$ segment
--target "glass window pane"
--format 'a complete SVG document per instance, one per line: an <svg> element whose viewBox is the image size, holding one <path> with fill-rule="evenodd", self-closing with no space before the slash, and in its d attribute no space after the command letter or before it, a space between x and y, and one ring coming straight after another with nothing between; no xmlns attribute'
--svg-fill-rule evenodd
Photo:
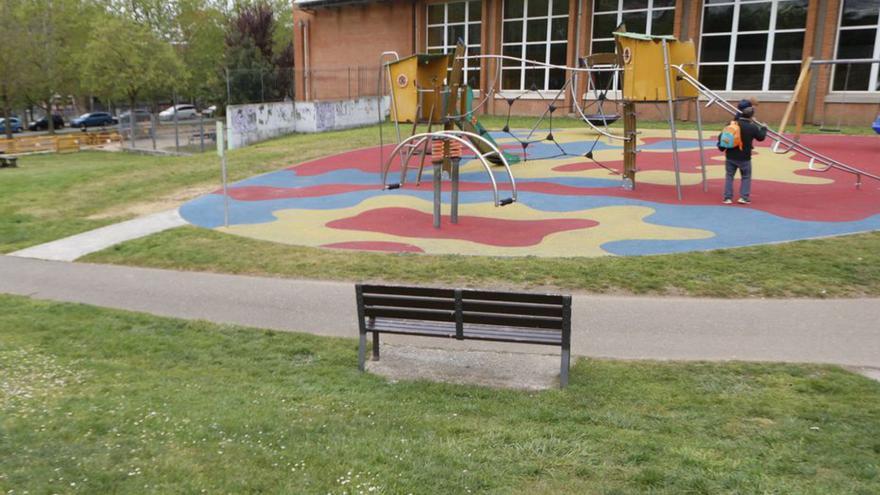
<svg viewBox="0 0 880 495"><path fill-rule="evenodd" d="M479 81L480 83L480 73L479 69L473 69L467 71L465 80L467 85L477 90L480 86Z"/></svg>
<svg viewBox="0 0 880 495"><path fill-rule="evenodd" d="M780 2L777 13L776 29L803 29L806 25L806 21L808 4L808 0L794 0L792 1Z"/></svg>
<svg viewBox="0 0 880 495"><path fill-rule="evenodd" d="M869 90L870 64L851 64L849 65L836 65L834 71L834 82L833 89L836 91L865 91ZM849 75L847 78L847 69L849 66Z"/></svg>
<svg viewBox="0 0 880 495"><path fill-rule="evenodd" d="M654 0L653 5L654 8L663 7L674 7L676 3L676 0Z"/></svg>
<svg viewBox="0 0 880 495"><path fill-rule="evenodd" d="M768 89L774 91L789 91L794 89L801 68L799 64L773 64L771 70L770 80Z"/></svg>
<svg viewBox="0 0 880 495"><path fill-rule="evenodd" d="M731 36L706 36L701 39L702 47L701 45L700 62L725 62L729 61L730 45Z"/></svg>
<svg viewBox="0 0 880 495"><path fill-rule="evenodd" d="M468 45L481 45L481 24L472 24L468 26L468 37L467 41Z"/></svg>
<svg viewBox="0 0 880 495"><path fill-rule="evenodd" d="M623 9L627 10L632 9L647 9L648 5L648 0L623 0Z"/></svg>
<svg viewBox="0 0 880 495"><path fill-rule="evenodd" d="M772 4L769 1L764 3L750 4L742 4L740 8L738 28L739 31L754 31L769 30L770 13Z"/></svg>
<svg viewBox="0 0 880 495"><path fill-rule="evenodd" d="M748 35L738 35L735 56L735 61L762 61L766 59L768 40L768 34L752 34Z"/></svg>
<svg viewBox="0 0 880 495"><path fill-rule="evenodd" d="M554 18L551 22L551 40L567 40L568 18Z"/></svg>
<svg viewBox="0 0 880 495"><path fill-rule="evenodd" d="M594 8L594 12L603 12L616 11L618 7L618 0L595 0Z"/></svg>
<svg viewBox="0 0 880 495"><path fill-rule="evenodd" d="M710 66L700 66L700 81L712 90L726 90L726 86L728 66L726 65L714 65Z"/></svg>
<svg viewBox="0 0 880 495"><path fill-rule="evenodd" d="M773 55L773 60L801 60L803 51L804 37L804 32L798 32L796 33L779 33L775 35Z"/></svg>
<svg viewBox="0 0 880 495"><path fill-rule="evenodd" d="M877 29L868 29L866 30L860 29L858 30L844 30L839 32L839 42L837 52L837 59L843 59L872 58Z"/></svg>
<svg viewBox="0 0 880 495"><path fill-rule="evenodd" d="M517 42L522 42L523 21L505 21L503 29L503 43Z"/></svg>
<svg viewBox="0 0 880 495"><path fill-rule="evenodd" d="M523 12L524 0L504 0L504 18L523 18Z"/></svg>
<svg viewBox="0 0 880 495"><path fill-rule="evenodd" d="M457 25L453 26L447 26L447 45L453 45L458 44L459 40L463 41L465 34L465 25Z"/></svg>
<svg viewBox="0 0 880 495"><path fill-rule="evenodd" d="M447 15L448 15L447 22L451 23L456 22L465 22L465 10L466 2L447 3L448 8Z"/></svg>
<svg viewBox="0 0 880 495"><path fill-rule="evenodd" d="M602 38L611 38L614 30L617 24L617 14L605 14L603 15L595 15L593 19L593 33L592 35L593 39Z"/></svg>
<svg viewBox="0 0 880 495"><path fill-rule="evenodd" d="M548 21L546 19L530 20L527 21L527 41L547 41L547 27Z"/></svg>
<svg viewBox="0 0 880 495"><path fill-rule="evenodd" d="M442 24L444 21L444 4L432 4L428 6L428 24Z"/></svg>
<svg viewBox="0 0 880 495"><path fill-rule="evenodd" d="M548 0L528 0L528 17L549 16L549 4Z"/></svg>
<svg viewBox="0 0 880 495"><path fill-rule="evenodd" d="M764 69L764 65L735 65L734 70L733 84L731 90L761 90L763 83Z"/></svg>
<svg viewBox="0 0 880 495"><path fill-rule="evenodd" d="M547 44L537 44L535 45L526 45L526 59L528 60L540 62L546 62L547 56Z"/></svg>
<svg viewBox="0 0 880 495"><path fill-rule="evenodd" d="M556 43L551 45L550 50L550 62L551 64L563 66L566 65L567 49L567 44L561 43Z"/></svg>
<svg viewBox="0 0 880 495"><path fill-rule="evenodd" d="M522 57L522 45L516 46L502 46L502 55L510 57L514 57L518 59ZM515 60L503 59L502 66L505 67L518 67L522 65L521 61Z"/></svg>
<svg viewBox="0 0 880 495"><path fill-rule="evenodd" d="M612 89L613 82L614 78L614 73L605 71L607 72L592 72L593 80L593 89L598 92L603 92Z"/></svg>
<svg viewBox="0 0 880 495"><path fill-rule="evenodd" d="M482 4L481 0L471 1L468 7L468 20L472 22L475 21L480 21L482 17Z"/></svg>
<svg viewBox="0 0 880 495"><path fill-rule="evenodd" d="M444 46L444 28L441 26L437 27L432 27L428 28L428 46Z"/></svg>
<svg viewBox="0 0 880 495"><path fill-rule="evenodd" d="M622 22L625 23L628 31L636 33L646 33L647 13L645 10L640 12L630 12L622 14Z"/></svg>
<svg viewBox="0 0 880 495"><path fill-rule="evenodd" d="M549 69L549 78L548 89L552 90L556 90L561 89L564 85L566 81L566 71L561 69Z"/></svg>
<svg viewBox="0 0 880 495"><path fill-rule="evenodd" d="M552 13L554 15L567 15L569 12L569 5L568 0L553 0Z"/></svg>
<svg viewBox="0 0 880 495"><path fill-rule="evenodd" d="M615 41L596 41L592 43L592 49L591 53L615 53Z"/></svg>
<svg viewBox="0 0 880 495"><path fill-rule="evenodd" d="M843 9L841 21L841 26L877 25L878 20L878 15L880 15L880 3L875 0L845 0L843 4Z"/></svg>
<svg viewBox="0 0 880 495"><path fill-rule="evenodd" d="M515 69L517 70L502 70L502 89L509 90L517 90L521 89L520 80L521 74L521 70Z"/></svg>
<svg viewBox="0 0 880 495"><path fill-rule="evenodd" d="M733 13L733 5L726 6L707 6L704 11L703 32L728 32L732 31Z"/></svg>
<svg viewBox="0 0 880 495"><path fill-rule="evenodd" d="M544 69L525 70L525 80L524 89L529 90L541 90L545 89L546 73Z"/></svg>
<svg viewBox="0 0 880 495"><path fill-rule="evenodd" d="M650 34L655 35L673 35L675 11L671 9L667 10L657 10L652 12L652 25Z"/></svg>

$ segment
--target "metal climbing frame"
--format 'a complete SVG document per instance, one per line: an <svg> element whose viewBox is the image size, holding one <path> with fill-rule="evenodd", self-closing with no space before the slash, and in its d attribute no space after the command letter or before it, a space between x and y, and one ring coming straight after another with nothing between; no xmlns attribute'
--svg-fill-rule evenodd
<svg viewBox="0 0 880 495"><path fill-rule="evenodd" d="M405 138L395 147L382 167L382 187L387 190L401 188L405 183L409 160L412 155L403 151L412 148L418 148L433 139L454 141L471 151L480 162L489 176L492 187L494 204L496 207L505 206L516 202L517 196L516 183L510 167L503 153L492 142L477 134L455 130L443 130L418 134ZM511 196L507 198L500 198L498 190L498 184L488 159L492 156L497 156L504 167L510 183L511 191ZM440 228L441 208L441 165L435 163L433 173L433 186L434 193L433 204L434 228ZM460 163L454 163L450 175L452 185L451 198L451 217L452 223L457 223L458 216L459 190L459 169ZM401 156L401 182L389 184L387 180L391 165L396 156ZM489 152L481 153L475 144L475 140L483 143L490 148Z"/></svg>
<svg viewBox="0 0 880 495"><path fill-rule="evenodd" d="M856 187L860 189L863 176L880 182L880 176L862 170L843 163L820 153L782 134L776 132L768 128L767 133L774 141L788 147L787 149L796 152L809 158L808 169L823 173L833 168L856 175ZM715 104L733 115L738 113L738 109L725 100L719 95L704 85L698 80L686 72L682 65L675 65L671 67L678 72L678 79L686 82L692 85L702 94L708 98L707 107ZM755 120L758 125L766 126L767 125ZM817 163L824 166L824 168L816 168Z"/></svg>

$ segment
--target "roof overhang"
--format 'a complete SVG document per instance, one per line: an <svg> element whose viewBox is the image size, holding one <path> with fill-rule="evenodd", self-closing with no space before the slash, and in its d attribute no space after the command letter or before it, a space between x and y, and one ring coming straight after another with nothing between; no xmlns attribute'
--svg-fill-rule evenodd
<svg viewBox="0 0 880 495"><path fill-rule="evenodd" d="M332 8L338 8L347 6L368 4L369 3L377 3L384 0L295 0L293 3L294 7L300 10L309 11Z"/></svg>

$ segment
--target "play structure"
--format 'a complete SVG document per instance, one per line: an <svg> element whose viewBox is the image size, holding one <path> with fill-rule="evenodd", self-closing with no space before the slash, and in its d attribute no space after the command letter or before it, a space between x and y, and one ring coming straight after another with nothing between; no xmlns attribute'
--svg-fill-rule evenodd
<svg viewBox="0 0 880 495"><path fill-rule="evenodd" d="M390 116L396 132L396 145L389 156L379 155L383 190L404 188L412 159L418 159L416 185L420 184L427 157L433 166L434 226L440 229L442 179L445 175L451 183L451 223L458 222L459 170L465 152L479 161L491 180L494 206L505 206L517 201L517 189L511 165L527 161L529 145L548 142L558 150L558 154L541 158L584 157L621 177L623 189L636 190L638 139L636 104L665 104L669 126L676 197L682 201L682 186L675 113L676 103L692 103L695 109L702 190L708 191L701 107L715 105L733 115L739 114L737 108L700 82L697 75L696 50L693 42L678 40L670 36L652 36L628 32L622 24L615 32L616 52L593 54L580 60L578 67L562 66L502 55L466 55L462 43L450 54L417 54L403 59L393 52L382 53L379 88L388 83L391 100ZM507 104L507 122L495 135L502 135L519 144L521 157L504 150L477 119L476 114L490 98L496 98L501 67L506 60L532 68L563 69L569 76L527 133L516 133L509 126L514 104L531 91L503 99ZM880 176L829 157L801 143L800 132L810 69L818 64L865 62L861 61L815 61L808 59L799 77L792 100L778 132L767 129L776 153L794 152L809 159L809 170L822 172L834 169L855 175L857 188L866 177L880 181ZM570 154L554 135L553 116L562 106L567 91L572 108L595 136L592 146L584 153ZM487 89L483 91L479 102L475 102L473 90L462 82L462 64L467 60L491 59L497 70ZM596 160L593 151L602 137L623 143L623 164L619 171ZM580 77L585 77L587 90L596 95L594 111L578 102L576 91ZM501 198L493 167L503 167L512 195ZM620 98L614 103L619 110L606 112L610 87L616 77L620 82ZM794 107L798 107L795 137L783 134ZM389 183L389 174L395 159L400 161L400 179ZM619 135L608 126L620 120L624 131ZM409 137L402 137L401 126L412 125ZM380 127L380 150L385 140ZM879 116L874 128L880 132ZM381 100L379 106L380 120L383 115ZM604 79L605 87L599 87L599 79ZM538 127L547 124L546 134Z"/></svg>

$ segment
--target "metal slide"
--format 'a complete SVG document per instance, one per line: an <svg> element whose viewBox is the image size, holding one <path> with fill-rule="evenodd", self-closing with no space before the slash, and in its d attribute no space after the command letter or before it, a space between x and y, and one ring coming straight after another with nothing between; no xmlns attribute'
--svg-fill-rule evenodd
<svg viewBox="0 0 880 495"><path fill-rule="evenodd" d="M822 154L782 134L776 132L768 127L767 135L779 144L786 146L788 150L796 152L809 158L808 169L819 172L824 172L833 168L856 175L856 188L861 187L862 178L866 177L880 182L880 176L865 171L843 163ZM679 74L678 79L689 83L708 99L707 107L716 104L733 115L738 113L738 109L725 100L719 95L704 85L698 80L685 71L683 66L679 65L672 66ZM760 125L767 126L759 121L754 121Z"/></svg>

